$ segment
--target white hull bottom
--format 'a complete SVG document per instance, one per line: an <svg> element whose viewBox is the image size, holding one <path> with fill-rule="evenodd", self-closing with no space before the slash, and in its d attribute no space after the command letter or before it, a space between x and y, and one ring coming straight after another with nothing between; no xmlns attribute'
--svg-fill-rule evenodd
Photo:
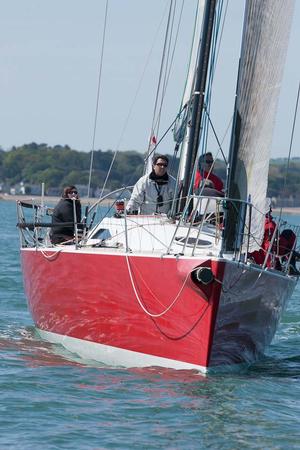
<svg viewBox="0 0 300 450"><path fill-rule="evenodd" d="M203 366L188 363L133 351L97 343L46 331L36 328L39 335L44 339L52 343L61 345L69 351L78 355L82 358L96 361L110 366L130 368L153 367L161 367L182 370L196 370L204 374L208 372L208 368Z"/></svg>

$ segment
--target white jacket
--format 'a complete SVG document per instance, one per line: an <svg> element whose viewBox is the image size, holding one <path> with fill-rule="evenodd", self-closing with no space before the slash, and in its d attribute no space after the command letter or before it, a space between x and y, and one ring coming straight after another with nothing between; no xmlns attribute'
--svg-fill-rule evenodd
<svg viewBox="0 0 300 450"><path fill-rule="evenodd" d="M146 215L158 213L169 213L172 205L172 201L174 197L175 189L175 182L169 175L169 179L167 183L159 186L155 181L150 179L148 174L140 178L135 185L126 209L130 212L139 210L140 214ZM157 201L160 194L162 197L163 205L159 206Z"/></svg>

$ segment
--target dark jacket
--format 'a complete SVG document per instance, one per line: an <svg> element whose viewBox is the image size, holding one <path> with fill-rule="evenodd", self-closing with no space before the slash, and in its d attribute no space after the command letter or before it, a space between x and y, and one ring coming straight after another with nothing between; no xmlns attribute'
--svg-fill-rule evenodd
<svg viewBox="0 0 300 450"><path fill-rule="evenodd" d="M50 237L52 242L55 243L63 242L65 240L73 238L74 234L74 225L65 226L64 223L75 223L73 209L73 200L69 199L62 198L59 202L54 209L52 217L52 224L58 226L51 228ZM76 200L75 204L76 208L76 218L78 224L81 220L81 205L79 200Z"/></svg>

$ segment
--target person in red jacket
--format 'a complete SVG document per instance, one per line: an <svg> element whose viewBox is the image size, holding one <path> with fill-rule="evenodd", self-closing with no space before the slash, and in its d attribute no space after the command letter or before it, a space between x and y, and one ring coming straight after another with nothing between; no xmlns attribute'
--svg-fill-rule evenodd
<svg viewBox="0 0 300 450"><path fill-rule="evenodd" d="M211 151L200 156L199 161L199 167L195 175L194 190L200 189L201 185L201 181L205 179L205 187L209 188L214 189L219 192L222 193L224 185L221 179L211 171L214 161Z"/></svg>
<svg viewBox="0 0 300 450"><path fill-rule="evenodd" d="M276 222L274 220L270 210L265 216L264 231L263 239L262 241L261 248L250 253L249 252L249 257L254 260L254 262L260 265L263 265L270 246L272 241L273 235L277 228ZM276 253L276 240L273 239L273 247L270 253L266 262L266 267L270 268L274 262L271 254ZM279 264L276 265L280 271Z"/></svg>

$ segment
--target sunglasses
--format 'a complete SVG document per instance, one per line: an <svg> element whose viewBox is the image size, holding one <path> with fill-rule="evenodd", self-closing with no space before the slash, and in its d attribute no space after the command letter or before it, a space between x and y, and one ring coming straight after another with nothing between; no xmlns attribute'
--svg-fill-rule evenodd
<svg viewBox="0 0 300 450"><path fill-rule="evenodd" d="M208 164L213 164L214 161L212 160L206 160L204 161Z"/></svg>
<svg viewBox="0 0 300 450"><path fill-rule="evenodd" d="M157 166L162 167L166 167L169 165L162 163L156 163Z"/></svg>
<svg viewBox="0 0 300 450"><path fill-rule="evenodd" d="M69 194L73 194L77 195L79 193L76 191L70 191Z"/></svg>

